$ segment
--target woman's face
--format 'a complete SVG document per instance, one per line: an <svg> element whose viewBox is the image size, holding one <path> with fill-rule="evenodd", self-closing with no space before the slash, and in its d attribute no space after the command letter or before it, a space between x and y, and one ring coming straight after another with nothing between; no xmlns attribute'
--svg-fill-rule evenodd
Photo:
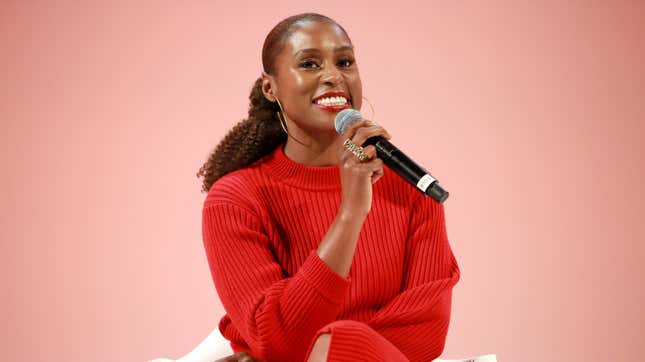
<svg viewBox="0 0 645 362"><path fill-rule="evenodd" d="M362 86L352 46L349 40L338 26L320 21L310 21L301 24L286 41L282 50L277 57L275 65L276 73L274 77L274 93L278 98L288 117L300 128L307 131L317 131L334 132L334 116L343 109L348 108L360 109L362 98Z"/></svg>

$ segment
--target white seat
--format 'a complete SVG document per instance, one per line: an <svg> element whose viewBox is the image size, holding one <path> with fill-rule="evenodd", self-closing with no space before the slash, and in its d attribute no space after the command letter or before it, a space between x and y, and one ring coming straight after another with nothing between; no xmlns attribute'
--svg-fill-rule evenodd
<svg viewBox="0 0 645 362"><path fill-rule="evenodd" d="M219 332L218 328L215 328L202 342L186 355L176 360L164 358L159 358L148 361L151 362L211 362L219 358L223 358L234 353L230 345L229 341L224 338ZM463 359L436 359L431 362L497 362L496 355L494 354L489 354ZM219 356L215 358L212 356Z"/></svg>

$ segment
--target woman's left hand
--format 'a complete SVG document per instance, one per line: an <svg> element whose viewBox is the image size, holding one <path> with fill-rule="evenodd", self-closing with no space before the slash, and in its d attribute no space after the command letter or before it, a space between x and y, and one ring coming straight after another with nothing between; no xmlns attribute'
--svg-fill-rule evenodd
<svg viewBox="0 0 645 362"><path fill-rule="evenodd" d="M214 362L263 362L259 359L257 359L251 355L245 352L239 352L221 359L219 359Z"/></svg>

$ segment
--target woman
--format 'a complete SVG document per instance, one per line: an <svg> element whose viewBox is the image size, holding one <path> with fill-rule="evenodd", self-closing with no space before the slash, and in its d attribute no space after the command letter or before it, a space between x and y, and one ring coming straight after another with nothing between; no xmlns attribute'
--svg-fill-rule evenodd
<svg viewBox="0 0 645 362"><path fill-rule="evenodd" d="M208 191L203 210L203 240L213 280L226 312L219 325L219 331L229 340L236 355L268 361L356 361L431 361L442 353L449 324L452 288L459 279L459 268L448 243L442 205L421 193L383 165L372 146L350 150L345 141L349 138L356 146L373 136L391 137L385 129L371 121L363 120L354 124L339 135L333 126L336 113L345 108L361 109L362 86L350 38L339 24L325 16L307 13L289 17L275 26L265 40L262 53L264 71L253 87L248 118L234 127L220 143L197 175L204 177L203 191Z"/></svg>

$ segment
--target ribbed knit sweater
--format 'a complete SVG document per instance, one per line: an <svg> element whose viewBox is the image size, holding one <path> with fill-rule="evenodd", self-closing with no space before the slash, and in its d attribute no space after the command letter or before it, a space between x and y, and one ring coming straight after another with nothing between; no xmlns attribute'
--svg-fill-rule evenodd
<svg viewBox="0 0 645 362"><path fill-rule="evenodd" d="M205 200L203 210L203 240L213 281L226 313L218 325L222 335L229 340L234 351L246 351L266 361L304 361L316 336L324 332L332 332L329 360L379 360L386 361L405 360L429 362L440 355L443 349L450 319L452 288L459 279L459 268L447 238L443 205L424 195L385 166L383 176L373 187L372 207L363 224L348 277L344 278L333 271L315 252L339 210L342 192L339 166L314 167L297 163L284 154L282 145L249 166L226 175L213 184Z"/></svg>

